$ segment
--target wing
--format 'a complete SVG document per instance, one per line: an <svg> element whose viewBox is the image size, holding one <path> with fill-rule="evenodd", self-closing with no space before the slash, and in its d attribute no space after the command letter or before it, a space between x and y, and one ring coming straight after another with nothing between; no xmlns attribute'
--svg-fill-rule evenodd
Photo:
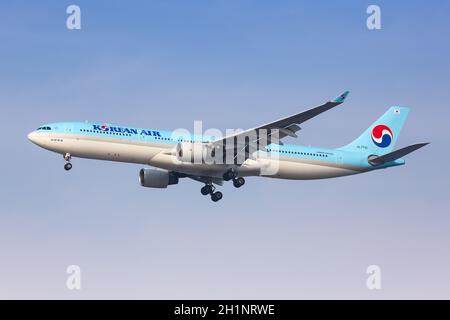
<svg viewBox="0 0 450 320"><path fill-rule="evenodd" d="M288 136L297 138L297 132L301 129L299 125L308 120L343 103L350 92L348 90L334 99L323 104L305 111L250 129L230 135L212 142L213 146L226 146L225 149L233 149L239 152L248 149L251 143L258 145L255 149L263 149L271 143L283 144L280 140Z"/></svg>

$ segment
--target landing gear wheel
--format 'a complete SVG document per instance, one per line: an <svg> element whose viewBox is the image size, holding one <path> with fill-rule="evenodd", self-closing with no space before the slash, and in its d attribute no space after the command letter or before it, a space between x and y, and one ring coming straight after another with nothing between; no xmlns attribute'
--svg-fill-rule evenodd
<svg viewBox="0 0 450 320"><path fill-rule="evenodd" d="M234 170L230 169L230 170L226 172L223 174L223 178L225 181L229 181L235 178L236 176L236 172L235 174Z"/></svg>
<svg viewBox="0 0 450 320"><path fill-rule="evenodd" d="M67 171L71 170L72 168L72 164L71 163L67 163L64 165L64 169Z"/></svg>
<svg viewBox="0 0 450 320"><path fill-rule="evenodd" d="M245 179L241 177L233 179L233 183L234 187L239 188L245 184Z"/></svg>
<svg viewBox="0 0 450 320"><path fill-rule="evenodd" d="M213 192L213 186L211 185L205 185L205 186L201 188L201 194L204 195L212 194Z"/></svg>
<svg viewBox="0 0 450 320"><path fill-rule="evenodd" d="M214 202L216 202L222 199L223 198L223 194L219 191L212 193L211 196L211 200Z"/></svg>

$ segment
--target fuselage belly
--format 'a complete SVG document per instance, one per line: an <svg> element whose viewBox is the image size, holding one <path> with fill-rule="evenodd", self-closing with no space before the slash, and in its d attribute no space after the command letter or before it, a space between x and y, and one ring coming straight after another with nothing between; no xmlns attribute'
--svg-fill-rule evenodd
<svg viewBox="0 0 450 320"><path fill-rule="evenodd" d="M42 134L35 138L37 144L46 149L61 154L70 153L73 157L149 165L167 170L181 172L187 174L203 176L221 177L227 167L221 164L203 164L183 163L177 160L175 155L170 153L176 144L142 140L132 140L124 138L118 138L90 136L71 133L53 133ZM256 156L253 161L255 166L259 166L261 162L268 162L277 169L267 174L259 168L245 167L241 170L241 176L262 176L275 178L301 180L322 179L350 175L365 171L364 168L347 168L336 161L336 157L330 156L328 161L285 156L271 157L264 156L260 157Z"/></svg>

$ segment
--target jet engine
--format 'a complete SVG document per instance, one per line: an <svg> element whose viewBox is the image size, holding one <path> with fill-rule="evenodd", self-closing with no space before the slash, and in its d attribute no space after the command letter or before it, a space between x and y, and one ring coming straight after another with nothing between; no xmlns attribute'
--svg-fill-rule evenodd
<svg viewBox="0 0 450 320"><path fill-rule="evenodd" d="M177 176L173 173L165 170L160 169L144 168L146 169L141 169L139 175L139 179L141 186L145 187L154 188L167 188L168 185L177 184L179 180Z"/></svg>

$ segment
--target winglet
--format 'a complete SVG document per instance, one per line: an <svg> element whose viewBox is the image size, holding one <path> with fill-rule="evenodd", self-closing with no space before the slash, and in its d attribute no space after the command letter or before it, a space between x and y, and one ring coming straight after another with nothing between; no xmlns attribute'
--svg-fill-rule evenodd
<svg viewBox="0 0 450 320"><path fill-rule="evenodd" d="M333 100L332 101L332 102L336 103L340 103L339 104L344 102L349 93L349 91L345 91L344 93L337 97Z"/></svg>

